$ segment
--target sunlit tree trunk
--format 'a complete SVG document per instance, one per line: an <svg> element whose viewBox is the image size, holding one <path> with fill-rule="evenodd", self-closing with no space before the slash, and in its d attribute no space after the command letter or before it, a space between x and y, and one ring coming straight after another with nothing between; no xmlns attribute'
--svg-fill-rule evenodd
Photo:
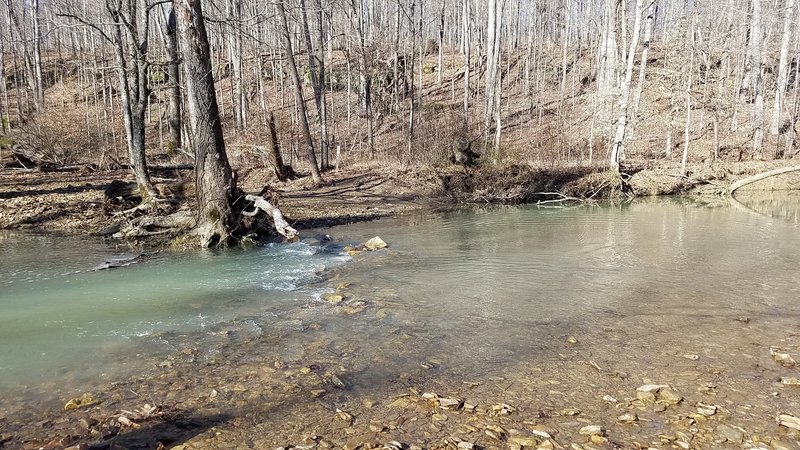
<svg viewBox="0 0 800 450"><path fill-rule="evenodd" d="M179 63L180 59L178 39L176 24L176 17L173 9L169 15L166 36L166 45L169 62L168 72L169 80L169 115L168 119L169 139L170 144L176 148L182 148L182 128L183 124L181 102L181 97L180 68Z"/></svg>
<svg viewBox="0 0 800 450"><path fill-rule="evenodd" d="M45 109L44 88L43 82L41 44L42 38L40 22L39 0L32 0L33 34L33 51L34 73L34 103L37 110L41 111Z"/></svg>
<svg viewBox="0 0 800 450"><path fill-rule="evenodd" d="M644 2L646 0L637 0L636 4L633 34L627 54L626 70L621 88L621 96L619 104L619 110L616 127L610 158L610 165L612 169L619 170L619 163L624 151L624 143L626 128L628 121L628 111L631 89L631 85L634 67L635 53L638 45Z"/></svg>
<svg viewBox="0 0 800 450"><path fill-rule="evenodd" d="M794 0L785 0L783 30L781 39L778 75L776 89L770 132L771 135L777 137L779 134L787 87L789 70L789 60L788 55L791 38L794 13ZM776 142L776 157L780 155L779 144Z"/></svg>
<svg viewBox="0 0 800 450"><path fill-rule="evenodd" d="M175 0L175 7L183 60L189 121L192 131L192 141L195 157L195 176L197 196L197 230L201 245L205 247L224 245L228 244L232 238L234 217L231 205L236 188L227 156L216 96L211 64L209 44L200 0Z"/></svg>

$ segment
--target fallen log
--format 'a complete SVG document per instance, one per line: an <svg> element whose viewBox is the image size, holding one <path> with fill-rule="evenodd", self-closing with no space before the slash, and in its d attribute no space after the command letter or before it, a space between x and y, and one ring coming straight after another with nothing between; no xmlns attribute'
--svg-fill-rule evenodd
<svg viewBox="0 0 800 450"><path fill-rule="evenodd" d="M725 193L732 196L735 191L743 187L756 182L775 176L793 172L800 171L800 166L794 166L792 167L781 168L757 174L738 181L733 184L725 190Z"/></svg>
<svg viewBox="0 0 800 450"><path fill-rule="evenodd" d="M257 215L259 211L263 211L272 218L276 231L290 240L294 240L298 238L298 232L288 224L283 215L282 212L263 197L254 195L246 195L245 198L248 201L253 202L255 210L251 211L243 211L242 214L249 217Z"/></svg>

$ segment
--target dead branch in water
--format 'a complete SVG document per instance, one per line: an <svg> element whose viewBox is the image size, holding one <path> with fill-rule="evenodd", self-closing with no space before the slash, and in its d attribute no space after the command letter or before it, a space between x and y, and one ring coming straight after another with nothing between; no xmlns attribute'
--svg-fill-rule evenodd
<svg viewBox="0 0 800 450"><path fill-rule="evenodd" d="M559 198L557 198L546 200L540 200L536 202L536 205L542 205L552 203L558 203L572 201L580 202L584 201L584 199L568 196L559 192L538 192L533 195L550 196L554 196Z"/></svg>
<svg viewBox="0 0 800 450"><path fill-rule="evenodd" d="M273 219L274 226L277 232L290 240L295 240L298 236L298 232L288 224L283 215L282 212L263 197L254 195L246 195L245 198L248 201L253 202L255 209L252 211L243 211L242 214L249 217L252 217L258 214L259 210L263 211Z"/></svg>

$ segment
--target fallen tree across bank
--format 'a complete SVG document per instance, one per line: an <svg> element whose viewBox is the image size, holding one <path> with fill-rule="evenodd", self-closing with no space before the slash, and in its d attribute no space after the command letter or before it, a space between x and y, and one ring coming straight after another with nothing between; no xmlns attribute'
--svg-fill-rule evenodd
<svg viewBox="0 0 800 450"><path fill-rule="evenodd" d="M776 176L798 171L800 171L800 166L794 166L792 167L788 167L780 168L764 172L745 178L734 183L726 189L725 193L728 195L733 195L735 191L743 187L762 180Z"/></svg>

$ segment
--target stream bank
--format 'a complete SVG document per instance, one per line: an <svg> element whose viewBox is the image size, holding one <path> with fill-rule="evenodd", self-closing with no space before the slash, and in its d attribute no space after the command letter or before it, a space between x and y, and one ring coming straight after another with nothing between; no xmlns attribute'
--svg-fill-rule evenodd
<svg viewBox="0 0 800 450"><path fill-rule="evenodd" d="M622 169L621 178L598 167L540 168L524 165L470 169L461 167L397 169L384 168L376 165L358 166L325 174L326 184L318 187L309 186L307 177L283 183L276 183L265 169L245 170L239 184L246 192L260 192L266 187L280 199L279 206L295 228L302 229L339 225L422 210L446 209L459 204L518 204L572 200L597 200L683 194L718 195L733 182L747 176L788 165L784 162L750 161L713 166L705 165L690 166L689 176L680 176L678 167L670 164L644 166L632 163ZM0 174L0 229L20 229L111 236L130 220L118 214L131 206L115 202L107 193L114 183L130 182L131 174L125 171L47 172L2 170ZM170 170L153 176L153 181L162 194L175 201L176 209L189 216L192 196L191 170ZM797 188L800 183L789 180L770 184L767 189ZM150 244L161 245L168 241L155 237Z"/></svg>

